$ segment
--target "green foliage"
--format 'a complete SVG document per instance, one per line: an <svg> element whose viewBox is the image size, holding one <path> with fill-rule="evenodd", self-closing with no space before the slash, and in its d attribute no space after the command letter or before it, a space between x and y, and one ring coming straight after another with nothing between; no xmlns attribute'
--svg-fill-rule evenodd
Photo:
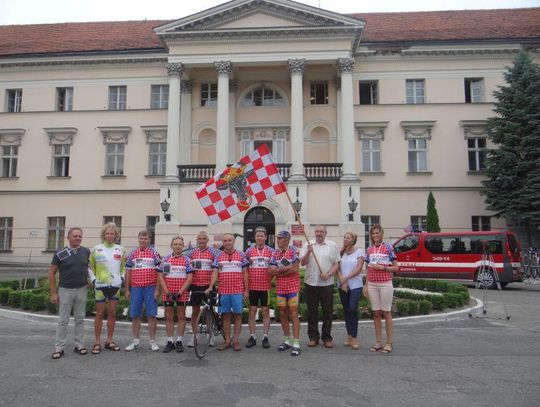
<svg viewBox="0 0 540 407"><path fill-rule="evenodd" d="M447 304L449 308L454 308L463 306L463 298L460 294L456 293L445 293L444 296L446 300Z"/></svg>
<svg viewBox="0 0 540 407"><path fill-rule="evenodd" d="M96 309L96 305L95 298L87 298L86 305L86 315L90 315L89 316L95 313Z"/></svg>
<svg viewBox="0 0 540 407"><path fill-rule="evenodd" d="M243 324L247 324L249 319L249 310L247 308L243 308L242 313L242 322Z"/></svg>
<svg viewBox="0 0 540 407"><path fill-rule="evenodd" d="M412 301L408 303L408 314L411 315L417 315L419 312L419 303L416 301Z"/></svg>
<svg viewBox="0 0 540 407"><path fill-rule="evenodd" d="M19 280L7 280L3 281L0 281L0 287L5 288L10 288L13 290L19 290L20 286L20 284Z"/></svg>
<svg viewBox="0 0 540 407"><path fill-rule="evenodd" d="M528 227L540 227L540 212L538 204L540 195L540 68L526 52L521 52L516 57L513 63L504 74L506 84L494 92L496 116L488 120L488 137L498 148L490 151L486 158L486 167L485 174L488 179L482 183L484 188L482 192L486 200L487 208L508 219L521 221Z"/></svg>
<svg viewBox="0 0 540 407"><path fill-rule="evenodd" d="M58 312L58 305L54 303L52 303L47 297L46 305L47 309L50 314L57 314Z"/></svg>
<svg viewBox="0 0 540 407"><path fill-rule="evenodd" d="M45 294L37 293L39 292L34 292L30 298L30 309L34 311L41 311L47 308L47 298Z"/></svg>
<svg viewBox="0 0 540 407"><path fill-rule="evenodd" d="M24 279L21 280L20 284L22 289L32 289L36 288L36 279L34 278L27 278L26 280Z"/></svg>
<svg viewBox="0 0 540 407"><path fill-rule="evenodd" d="M25 310L27 310L31 309L31 298L35 295L30 291L28 291L24 290L26 291L21 291L20 300L20 307Z"/></svg>
<svg viewBox="0 0 540 407"><path fill-rule="evenodd" d="M16 308L20 307L21 303L21 295L22 293L23 292L14 290L10 292L8 301L8 305Z"/></svg>
<svg viewBox="0 0 540 407"><path fill-rule="evenodd" d="M334 319L341 320L345 319L344 318L344 309L342 305L343 304L338 304L334 306Z"/></svg>
<svg viewBox="0 0 540 407"><path fill-rule="evenodd" d="M409 306L407 302L402 301L398 301L396 304L396 311L397 315L402 316L408 315L407 314L409 310Z"/></svg>
<svg viewBox="0 0 540 407"><path fill-rule="evenodd" d="M123 319L124 317L123 313L125 308L128 308L130 304L129 303L125 298L121 297L118 302L117 304L116 313L116 318L119 319Z"/></svg>
<svg viewBox="0 0 540 407"><path fill-rule="evenodd" d="M7 287L3 287L1 288L0 289L0 304L3 305L7 305L8 303L9 298L10 294L12 291L12 289Z"/></svg>
<svg viewBox="0 0 540 407"><path fill-rule="evenodd" d="M436 202L432 192L430 191L427 201L427 213L426 232L440 232L439 219L438 213L436 207Z"/></svg>
<svg viewBox="0 0 540 407"><path fill-rule="evenodd" d="M418 302L418 309L419 313L423 315L430 314L432 310L432 302L428 300L424 299Z"/></svg>
<svg viewBox="0 0 540 407"><path fill-rule="evenodd" d="M430 298L433 308L433 310L440 311L444 310L447 306L447 302L445 297L443 296L433 296Z"/></svg>

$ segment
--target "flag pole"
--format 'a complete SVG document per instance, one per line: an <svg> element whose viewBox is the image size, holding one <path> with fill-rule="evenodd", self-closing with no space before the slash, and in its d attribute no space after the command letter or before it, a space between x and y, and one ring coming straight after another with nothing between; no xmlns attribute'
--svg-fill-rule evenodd
<svg viewBox="0 0 540 407"><path fill-rule="evenodd" d="M287 197L295 216L295 218L299 224L302 230L304 237L305 238L308 245L310 244L309 238L308 237L305 231L304 225L302 223L299 215L292 201L287 189L285 191ZM310 254L312 254L316 263L318 267L320 275L324 273L323 272L319 262L314 251Z"/></svg>

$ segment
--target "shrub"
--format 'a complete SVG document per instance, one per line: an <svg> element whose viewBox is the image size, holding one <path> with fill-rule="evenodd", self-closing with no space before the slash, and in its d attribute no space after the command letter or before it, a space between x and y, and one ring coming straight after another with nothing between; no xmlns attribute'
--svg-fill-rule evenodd
<svg viewBox="0 0 540 407"><path fill-rule="evenodd" d="M344 309L342 305L340 304L338 304L334 306L334 319L344 320Z"/></svg>
<svg viewBox="0 0 540 407"><path fill-rule="evenodd" d="M431 313L433 307L431 301L424 299L418 302L418 309L419 313L424 315L427 314Z"/></svg>
<svg viewBox="0 0 540 407"><path fill-rule="evenodd" d="M244 324L248 323L249 317L249 310L247 308L243 308L242 313L242 323Z"/></svg>
<svg viewBox="0 0 540 407"><path fill-rule="evenodd" d="M408 314L411 315L417 315L419 311L419 306L417 301L413 301L408 303Z"/></svg>
<svg viewBox="0 0 540 407"><path fill-rule="evenodd" d="M96 303L94 298L88 298L86 304L86 315L90 315L96 312Z"/></svg>
<svg viewBox="0 0 540 407"><path fill-rule="evenodd" d="M38 280L38 287L45 288L47 288L48 290L49 284L48 277L43 277Z"/></svg>
<svg viewBox="0 0 540 407"><path fill-rule="evenodd" d="M447 302L445 297L443 296L432 296L431 301L433 306L433 310L441 311L445 309L447 306Z"/></svg>
<svg viewBox="0 0 540 407"><path fill-rule="evenodd" d="M307 304L303 303L300 303L299 306L299 316L301 320L307 320Z"/></svg>
<svg viewBox="0 0 540 407"><path fill-rule="evenodd" d="M5 288L10 288L13 290L19 290L20 286L20 284L19 280L7 280L5 281L1 281L0 283L0 287Z"/></svg>
<svg viewBox="0 0 540 407"><path fill-rule="evenodd" d="M125 308L128 308L130 304L129 303L125 298L121 298L118 302L116 311L116 315L117 319L122 319L124 318L123 311L124 313Z"/></svg>
<svg viewBox="0 0 540 407"><path fill-rule="evenodd" d="M9 296L12 291L12 289L7 287L4 287L0 288L0 304L2 305L6 305L8 304Z"/></svg>
<svg viewBox="0 0 540 407"><path fill-rule="evenodd" d="M47 308L47 298L45 294L34 293L30 299L30 308L34 311L39 311L43 310Z"/></svg>
<svg viewBox="0 0 540 407"><path fill-rule="evenodd" d="M445 296L447 303L448 307L452 308L461 307L463 304L463 300L461 295L456 293L446 293Z"/></svg>
<svg viewBox="0 0 540 407"><path fill-rule="evenodd" d="M50 300L47 296L46 301L46 307L49 313L52 314L57 314L58 312L58 305L50 301Z"/></svg>
<svg viewBox="0 0 540 407"><path fill-rule="evenodd" d="M35 295L30 291L21 291L20 300L20 307L25 310L27 310L31 309L31 298Z"/></svg>
<svg viewBox="0 0 540 407"><path fill-rule="evenodd" d="M396 303L396 313L401 316L406 316L409 309L409 306L407 302L403 302L401 301Z"/></svg>
<svg viewBox="0 0 540 407"><path fill-rule="evenodd" d="M20 307L21 301L21 295L22 293L23 292L14 290L10 292L8 301L8 305L12 306L17 308Z"/></svg>
<svg viewBox="0 0 540 407"><path fill-rule="evenodd" d="M20 283L21 288L26 289L32 289L36 288L36 279L34 278L28 278L26 279L22 279Z"/></svg>

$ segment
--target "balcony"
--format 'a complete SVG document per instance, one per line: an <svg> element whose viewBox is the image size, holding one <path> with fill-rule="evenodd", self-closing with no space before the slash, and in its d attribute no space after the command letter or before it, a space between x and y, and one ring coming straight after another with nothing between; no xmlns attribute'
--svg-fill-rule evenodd
<svg viewBox="0 0 540 407"><path fill-rule="evenodd" d="M304 173L308 181L316 182L333 181L338 181L342 174L342 163L304 163ZM181 183L200 183L205 182L215 174L215 164L190 164L188 165L177 165L179 181ZM292 164L288 163L278 163L277 167L284 181L288 180Z"/></svg>

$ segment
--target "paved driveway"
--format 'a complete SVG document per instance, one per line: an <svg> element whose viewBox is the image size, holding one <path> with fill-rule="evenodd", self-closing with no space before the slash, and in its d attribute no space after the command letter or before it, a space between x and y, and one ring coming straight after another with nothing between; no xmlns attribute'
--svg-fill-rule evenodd
<svg viewBox="0 0 540 407"><path fill-rule="evenodd" d="M0 406L251 406L324 407L357 406L539 406L540 392L540 285L515 284L501 293L489 291L487 318L469 318L467 314L397 322L395 329L395 349L392 355L372 354L368 349L373 342L372 323L362 323L360 327L361 350L353 351L339 345L345 337L344 325L334 325L335 349L308 349L304 346L302 355L296 358L260 347L240 352L210 350L206 360L198 360L191 349L182 354L152 353L147 347L146 337L142 336L143 348L134 352L105 352L98 356L78 356L69 347L65 357L58 361L50 359L55 329L54 320L30 320L0 312ZM117 340L124 345L130 340L129 326L118 327ZM278 326L271 330L272 345L277 345L280 337ZM506 302L511 318L508 322L504 317L502 299ZM471 295L482 298L482 292L471 288ZM92 327L88 324L87 339L92 337ZM306 343L306 330L303 326L302 342ZM247 330L244 326L242 340L247 339ZM164 338L164 331L160 328L160 343Z"/></svg>

